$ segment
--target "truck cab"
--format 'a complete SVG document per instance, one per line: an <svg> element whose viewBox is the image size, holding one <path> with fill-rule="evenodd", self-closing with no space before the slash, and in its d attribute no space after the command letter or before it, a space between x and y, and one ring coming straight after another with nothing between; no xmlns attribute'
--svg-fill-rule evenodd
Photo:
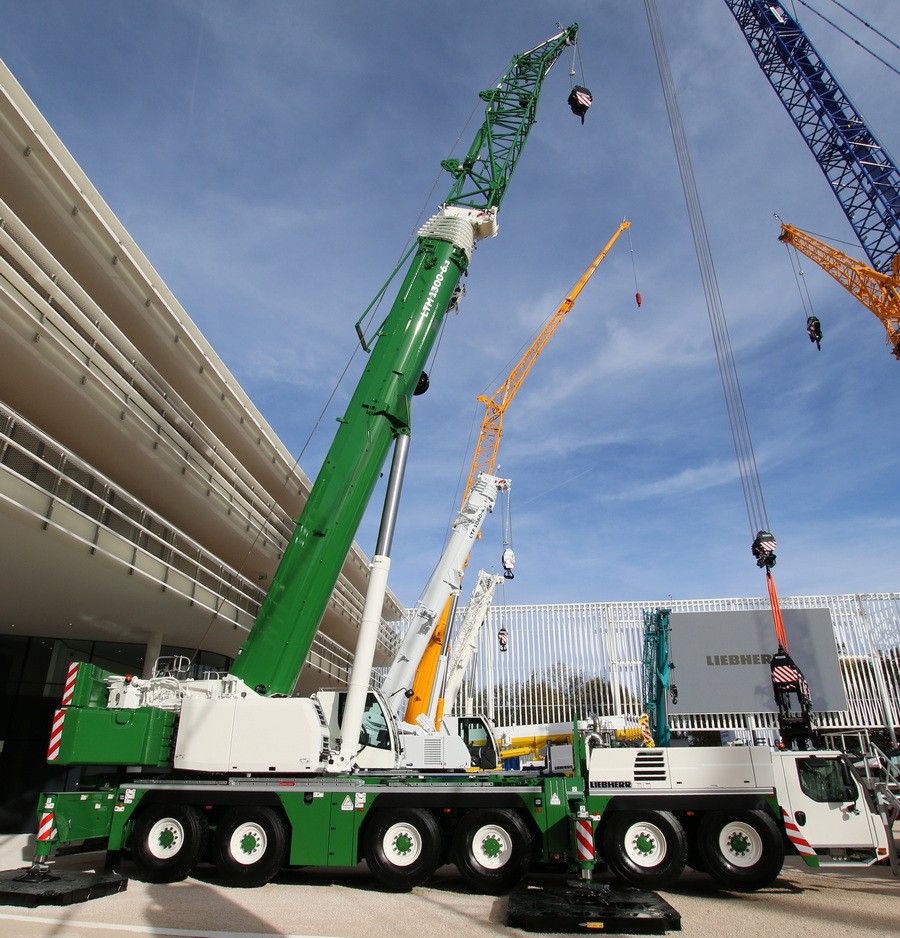
<svg viewBox="0 0 900 938"><path fill-rule="evenodd" d="M773 760L779 801L786 817L790 837L793 823L801 839L806 841L815 852L820 866L869 865L889 856L886 831L870 793L849 761L841 752L780 752ZM803 853L803 846L794 842Z"/></svg>

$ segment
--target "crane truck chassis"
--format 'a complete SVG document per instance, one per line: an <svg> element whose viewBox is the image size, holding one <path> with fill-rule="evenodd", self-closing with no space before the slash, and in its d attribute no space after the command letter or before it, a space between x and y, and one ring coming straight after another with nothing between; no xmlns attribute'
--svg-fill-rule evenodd
<svg viewBox="0 0 900 938"><path fill-rule="evenodd" d="M129 854L142 878L159 883L183 879L200 863L211 861L226 884L245 887L261 886L289 866L349 867L365 860L373 876L388 890L406 890L426 882L438 867L452 862L473 890L494 894L510 890L535 864L591 879L595 869L607 867L622 882L648 890L671 886L687 866L704 871L722 888L752 892L776 880L787 853L800 855L808 866L866 866L892 858L890 822L841 752L774 751L764 747L686 748L615 748L596 719L575 724L572 745L549 746L544 767L521 771L361 770L335 776L256 773L136 775L115 785L86 781L77 791L44 794L40 806L35 862L44 864L55 846L76 843L105 848L110 870ZM384 698L372 691L367 698L368 727L383 722L376 744L398 752L399 723ZM448 732L458 735L475 754L493 749L490 727L481 717L450 717ZM110 711L112 718L128 718L129 711Z"/></svg>

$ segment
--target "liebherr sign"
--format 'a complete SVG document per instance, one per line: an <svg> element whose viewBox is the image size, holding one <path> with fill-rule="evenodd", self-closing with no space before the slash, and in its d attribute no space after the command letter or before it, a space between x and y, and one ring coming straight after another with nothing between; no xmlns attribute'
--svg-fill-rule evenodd
<svg viewBox="0 0 900 938"><path fill-rule="evenodd" d="M676 665L669 678L678 688L677 704L668 703L669 713L727 713L772 711L776 710L771 681L770 662L777 646L771 611L752 612L682 613L670 615L670 659ZM791 655L809 683L814 710L845 710L847 703L842 683L830 611L826 609L782 610Z"/></svg>

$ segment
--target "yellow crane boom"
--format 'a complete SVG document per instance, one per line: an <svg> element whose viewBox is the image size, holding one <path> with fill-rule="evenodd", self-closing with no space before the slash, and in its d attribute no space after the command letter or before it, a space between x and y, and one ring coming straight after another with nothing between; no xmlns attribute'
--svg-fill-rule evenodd
<svg viewBox="0 0 900 938"><path fill-rule="evenodd" d="M482 472L493 473L499 446L504 412L514 398L531 368L562 321L574 305L578 297L598 267L623 231L630 227L630 222L623 220L616 232L597 256L523 355L506 380L491 397L479 396L476 400L485 404L486 410L463 497L463 504L474 479Z"/></svg>
<svg viewBox="0 0 900 938"><path fill-rule="evenodd" d="M623 231L630 227L630 222L624 219L617 230L569 293L515 366L507 379L491 397L480 396L476 399L485 404L486 409L462 501L464 506L474 481L480 473L493 474L501 435L504 412L512 401L534 363L559 325L574 305L578 297ZM452 597L444 609L417 670L408 702L405 717L406 722L415 723L417 718L428 710L435 686L438 663L451 613L453 603ZM441 715L438 711L437 723Z"/></svg>
<svg viewBox="0 0 900 938"><path fill-rule="evenodd" d="M850 257L837 249L823 243L807 233L787 224L782 224L779 240L793 247L808 257L829 274L879 318L887 332L887 343L895 357L900 359L900 254L894 257L891 267L891 274L882 273Z"/></svg>

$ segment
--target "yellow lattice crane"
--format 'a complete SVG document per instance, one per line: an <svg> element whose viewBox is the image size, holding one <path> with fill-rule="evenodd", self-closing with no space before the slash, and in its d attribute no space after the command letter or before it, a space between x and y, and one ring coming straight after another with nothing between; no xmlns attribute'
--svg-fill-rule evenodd
<svg viewBox="0 0 900 938"><path fill-rule="evenodd" d="M881 273L790 225L782 224L779 240L793 247L808 257L840 283L873 313L879 318L887 332L887 343L896 358L900 359L900 254L894 257L891 266L891 274Z"/></svg>
<svg viewBox="0 0 900 938"><path fill-rule="evenodd" d="M480 473L493 474L502 430L503 417L506 409L512 401L529 371L564 318L572 308L583 289L623 231L630 227L630 222L624 219L615 233L585 272L526 351L507 379L491 397L480 396L477 400L485 404L486 409L463 497L463 506L474 482ZM453 606L452 596L442 612L416 673L404 720L414 724L419 716L429 711L432 695L437 683L438 664ZM439 723L441 718L441 706L436 705L435 723Z"/></svg>

